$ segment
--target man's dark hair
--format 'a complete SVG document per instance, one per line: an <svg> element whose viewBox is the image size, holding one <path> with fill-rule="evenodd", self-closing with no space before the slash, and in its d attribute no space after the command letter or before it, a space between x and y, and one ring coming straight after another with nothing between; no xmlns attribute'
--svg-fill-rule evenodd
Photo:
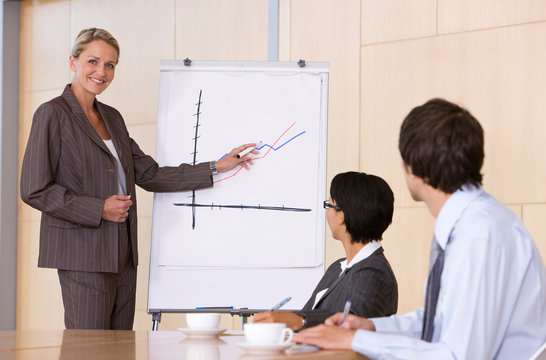
<svg viewBox="0 0 546 360"><path fill-rule="evenodd" d="M345 224L348 232L352 238L352 242L357 242L366 243L372 240L381 240L383 233L392 221L393 211L394 195L388 184L380 177L357 172L348 172L338 174L332 179L330 190L330 195L332 199L336 204L344 213Z"/></svg>
<svg viewBox="0 0 546 360"><path fill-rule="evenodd" d="M484 157L484 136L482 127L469 111L457 105L442 99L433 99L420 106L414 108L406 117L401 126L399 141L399 150L405 165L411 167L411 172L422 179L433 188L438 189L445 193L451 194L464 185L480 186L482 182L481 170Z"/></svg>

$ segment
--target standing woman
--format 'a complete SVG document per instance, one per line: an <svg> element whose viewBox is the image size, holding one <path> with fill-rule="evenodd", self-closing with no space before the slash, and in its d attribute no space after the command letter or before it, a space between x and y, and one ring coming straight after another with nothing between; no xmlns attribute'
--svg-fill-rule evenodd
<svg viewBox="0 0 546 360"><path fill-rule="evenodd" d="M75 41L69 61L70 69L75 73L72 82L66 86L62 95L41 105L35 113L22 167L20 188L23 201L42 212L38 266L58 269L65 312L65 325L67 329L132 329L135 309L137 253L137 207L135 185L154 192L174 192L205 188L213 186L212 175L217 172L226 172L239 165L248 168L247 162L251 164L250 155L237 159L236 154L256 144L247 144L234 149L222 160L194 165L182 164L177 167L159 167L152 157L144 154L129 134L121 114L115 109L95 99L112 83L119 58L119 44L106 30L91 28L80 32Z"/></svg>

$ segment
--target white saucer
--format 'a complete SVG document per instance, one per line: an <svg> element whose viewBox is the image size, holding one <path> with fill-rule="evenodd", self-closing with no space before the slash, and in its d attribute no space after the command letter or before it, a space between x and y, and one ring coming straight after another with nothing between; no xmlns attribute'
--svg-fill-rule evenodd
<svg viewBox="0 0 546 360"><path fill-rule="evenodd" d="M186 328L178 328L178 330L182 332L186 335L193 338L207 338L216 337L221 334L225 332L227 330L226 328L208 329Z"/></svg>
<svg viewBox="0 0 546 360"><path fill-rule="evenodd" d="M296 344L292 342L284 344L251 344L247 342L235 342L235 344L250 353L255 354L264 354L279 353L295 345Z"/></svg>

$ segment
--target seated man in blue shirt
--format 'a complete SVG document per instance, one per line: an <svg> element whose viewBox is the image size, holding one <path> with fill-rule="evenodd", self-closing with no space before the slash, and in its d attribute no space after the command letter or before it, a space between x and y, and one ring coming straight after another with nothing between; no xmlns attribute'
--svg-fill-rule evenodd
<svg viewBox="0 0 546 360"><path fill-rule="evenodd" d="M424 202L436 220L431 251L431 268L428 279L424 307L404 315L367 319L349 315L340 327L342 315L338 313L327 319L325 324L302 331L293 338L298 342L312 344L328 349L352 349L372 359L528 359L546 340L546 270L532 239L519 219L481 187L482 177L480 172L484 159L483 130L480 124L467 110L441 99L434 99L411 110L401 126L399 145L407 186L414 200Z"/></svg>

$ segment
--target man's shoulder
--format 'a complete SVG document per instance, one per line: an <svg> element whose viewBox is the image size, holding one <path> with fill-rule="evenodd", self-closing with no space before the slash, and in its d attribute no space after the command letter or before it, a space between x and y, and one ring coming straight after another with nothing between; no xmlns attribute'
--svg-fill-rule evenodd
<svg viewBox="0 0 546 360"><path fill-rule="evenodd" d="M514 213L493 196L487 192L483 192L473 201L472 201L461 215L462 220L470 221L476 224L488 224L492 226L509 226L517 217Z"/></svg>
<svg viewBox="0 0 546 360"><path fill-rule="evenodd" d="M511 234L518 233L518 237L523 236L528 236L524 226L519 218L508 208L491 195L484 192L470 203L466 209L462 212L453 229L453 235L459 239L465 238L469 241L473 241L478 238L489 239L490 243L502 244L506 240L510 238Z"/></svg>

